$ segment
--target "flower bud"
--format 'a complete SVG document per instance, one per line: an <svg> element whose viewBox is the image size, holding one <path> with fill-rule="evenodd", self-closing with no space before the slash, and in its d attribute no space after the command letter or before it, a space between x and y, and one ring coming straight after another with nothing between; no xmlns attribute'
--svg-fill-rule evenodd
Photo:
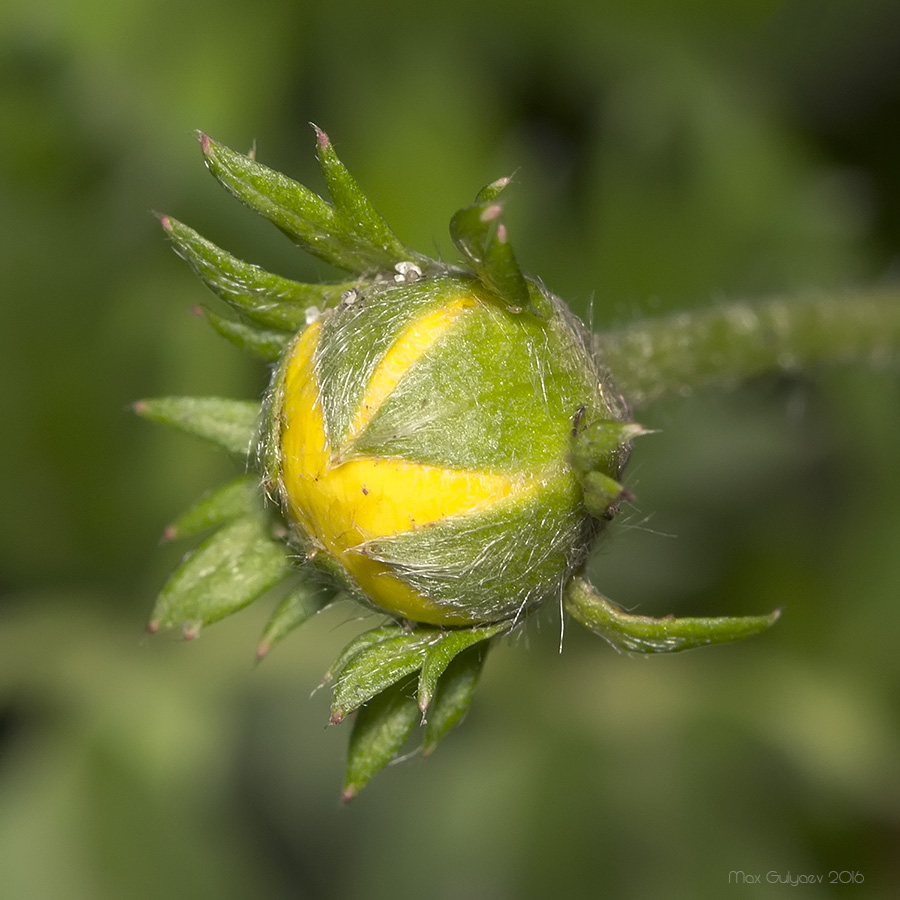
<svg viewBox="0 0 900 900"><path fill-rule="evenodd" d="M581 476L572 463L572 436L588 421L622 419L625 409L589 352L581 326L557 299L529 283L539 313L512 311L476 277L441 274L377 282L353 292L294 339L276 376L271 400L270 475L291 526L308 555L358 598L394 616L437 625L462 625L511 619L543 601L560 598L564 587L583 560L599 525L585 506ZM614 441L605 454L591 460L591 469L613 484L625 457Z"/></svg>
<svg viewBox="0 0 900 900"><path fill-rule="evenodd" d="M748 637L769 627L778 616L655 619L624 612L585 581L582 571L593 540L627 494L618 480L634 438L647 432L635 423L591 348L595 344L561 301L524 275L514 258L498 199L510 179L496 179L451 218L450 233L466 268L455 268L407 249L373 207L322 131L316 128L317 151L331 202L274 170L199 134L205 164L222 185L308 252L351 274L348 281L313 285L292 281L234 257L168 215L159 218L173 245L227 308L228 316L206 309L206 319L225 338L276 365L261 418L258 403L217 398L167 397L135 403L138 414L200 436L241 457L257 446L264 487L282 510L261 509L258 480L242 477L204 497L166 531L167 538L212 532L175 570L158 597L147 629L181 627L186 639L274 590L282 594L258 644L258 658L344 591L394 618L350 640L325 677L333 683L332 723L355 713L343 798L350 799L398 753L418 721L424 721L426 755L467 714L490 644L514 628L529 609L550 600L619 649L647 653L668 652ZM298 544L308 564L296 566Z"/></svg>

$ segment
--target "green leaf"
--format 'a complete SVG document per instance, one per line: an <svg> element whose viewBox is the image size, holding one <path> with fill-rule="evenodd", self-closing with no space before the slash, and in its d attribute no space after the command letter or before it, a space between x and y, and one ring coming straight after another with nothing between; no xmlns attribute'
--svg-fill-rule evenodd
<svg viewBox="0 0 900 900"><path fill-rule="evenodd" d="M221 316L203 307L203 314L209 323L218 333L237 346L269 362L276 362L281 358L293 336L278 330L266 330Z"/></svg>
<svg viewBox="0 0 900 900"><path fill-rule="evenodd" d="M439 640L442 633L439 629L423 628L378 642L356 654L346 665L336 681L331 709L331 720L335 723L339 722L348 714L397 681L420 668L430 648Z"/></svg>
<svg viewBox="0 0 900 900"><path fill-rule="evenodd" d="M334 285L309 285L286 279L238 259L204 238L192 229L169 216L160 216L160 222L175 246L176 251L214 293L247 319L261 326L293 333L306 325L306 312L309 307L322 308L336 303L342 294L358 282Z"/></svg>
<svg viewBox="0 0 900 900"><path fill-rule="evenodd" d="M152 633L162 628L181 626L187 638L195 637L201 627L212 623L248 605L287 576L292 570L287 547L271 536L269 523L264 516L253 515L240 518L220 529L186 557L167 582L156 603L148 628Z"/></svg>
<svg viewBox="0 0 900 900"><path fill-rule="evenodd" d="M257 649L257 658L261 659L280 641L296 628L303 624L326 606L334 599L336 593L333 588L315 580L305 571L302 580L288 593L274 611L265 627Z"/></svg>
<svg viewBox="0 0 900 900"><path fill-rule="evenodd" d="M258 475L243 475L207 494L166 529L165 538L169 540L194 536L212 527L217 526L240 516L250 514L261 509L261 496Z"/></svg>
<svg viewBox="0 0 900 900"><path fill-rule="evenodd" d="M491 638L500 633L511 629L507 621L490 626L462 629L445 632L440 639L429 651L423 663L419 678L418 689L418 701L420 710L425 711L431 702L438 682L454 658L471 646Z"/></svg>
<svg viewBox="0 0 900 900"><path fill-rule="evenodd" d="M712 644L732 642L753 636L769 628L780 616L780 610L761 616L731 617L674 617L654 618L626 613L597 592L593 587L581 579L575 578L571 583L565 596L565 607L574 618L620 650L645 653L678 652Z"/></svg>
<svg viewBox="0 0 900 900"><path fill-rule="evenodd" d="M391 686L376 696L357 713L349 743L347 768L343 796L345 802L353 799L372 777L392 760L409 736L419 720L420 714L414 695L414 679L406 679Z"/></svg>
<svg viewBox="0 0 900 900"><path fill-rule="evenodd" d="M200 141L208 168L222 185L248 206L272 222L292 240L314 255L333 265L355 272L391 269L396 262L412 258L413 254L394 241L385 246L380 232L369 234L365 223L353 221L307 188L286 176L224 146L201 134Z"/></svg>
<svg viewBox="0 0 900 900"><path fill-rule="evenodd" d="M438 683L431 709L428 714L425 733L424 755L429 755L448 732L463 719L471 704L490 645L486 641L469 647L454 658L450 663Z"/></svg>
<svg viewBox="0 0 900 900"><path fill-rule="evenodd" d="M184 397L164 397L138 401L133 406L134 412L144 418L174 427L187 433L206 439L235 454L246 457L253 451L256 438L259 402L214 398Z"/></svg>

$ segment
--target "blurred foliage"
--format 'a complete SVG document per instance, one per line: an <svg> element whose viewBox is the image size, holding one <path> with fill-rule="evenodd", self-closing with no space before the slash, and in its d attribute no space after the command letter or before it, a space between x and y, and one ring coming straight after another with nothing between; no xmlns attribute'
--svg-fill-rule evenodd
<svg viewBox="0 0 900 900"><path fill-rule="evenodd" d="M239 148L258 140L261 160L317 186L310 119L321 125L406 244L449 256L448 215L491 179L516 171L507 219L520 261L599 325L726 298L877 282L890 276L900 242L900 8L890 0L713 2L405 4L281 3L10 0L0 11L0 269L4 323L0 331L3 515L0 521L0 890L3 898L473 898L782 896L790 887L765 885L766 872L824 875L816 896L894 897L900 883L900 653L900 469L900 383L895 372L832 371L793 379L763 379L726 397L695 397L651 409L642 422L662 432L640 444L629 473L638 501L612 531L591 567L596 584L624 606L652 613L730 614L785 609L777 629L752 643L669 659L629 660L573 626L561 656L554 609L521 640L494 652L468 725L432 758L395 767L348 809L338 805L346 729L325 729L327 697L307 695L357 624L349 607L322 616L253 672L250 663L265 609L216 626L195 645L139 638L155 593L180 550L155 546L165 522L233 469L212 451L129 416L133 398L174 392L257 397L267 374L186 313L204 294L164 241L149 209L171 212L239 255L295 278L330 274L239 208L203 173L194 127ZM763 873L760 887L728 887L729 870ZM862 872L863 886L827 885L829 870Z"/></svg>

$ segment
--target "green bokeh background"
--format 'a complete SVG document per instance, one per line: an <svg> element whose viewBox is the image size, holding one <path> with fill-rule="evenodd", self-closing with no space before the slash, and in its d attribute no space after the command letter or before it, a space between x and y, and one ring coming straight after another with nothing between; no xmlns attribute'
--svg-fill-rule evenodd
<svg viewBox="0 0 900 900"><path fill-rule="evenodd" d="M338 804L347 726L326 729L327 696L311 692L336 651L365 624L350 606L328 611L254 668L253 649L267 609L251 609L185 645L172 636L141 636L154 594L183 548L159 545L161 530L186 504L234 470L215 451L129 415L132 399L175 392L257 397L267 374L188 313L206 294L168 247L149 209L168 211L239 255L299 279L331 275L224 194L205 173L191 131L201 129L303 180L318 187L309 119L321 125L406 243L450 256L445 222L487 180L517 172L506 219L521 262L598 326L725 299L810 289L841 290L891 279L900 241L900 8L893 0L496 3L194 2L8 0L0 13L0 417L0 896L14 900L186 898L695 898L796 896L773 877L824 876L806 896L888 898L900 891L900 381L896 370L817 372L651 407L640 420L660 433L641 440L629 471L636 502L613 528L592 566L597 584L626 607L650 613L749 613L784 607L777 629L754 642L671 658L627 659L571 624L559 655L559 613L550 609L520 638L493 651L469 721L426 762L417 756L386 771L348 808ZM828 885L830 872L860 872L863 883ZM761 875L761 884L728 884L731 870Z"/></svg>

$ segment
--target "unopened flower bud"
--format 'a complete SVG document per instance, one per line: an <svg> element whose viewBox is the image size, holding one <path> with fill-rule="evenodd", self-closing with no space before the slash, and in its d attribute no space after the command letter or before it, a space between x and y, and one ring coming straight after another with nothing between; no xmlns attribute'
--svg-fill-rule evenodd
<svg viewBox="0 0 900 900"><path fill-rule="evenodd" d="M437 625L461 625L510 619L560 593L585 556L598 526L585 507L580 474L572 465L572 441L581 421L620 419L624 410L587 349L580 325L554 297L541 294L547 316L507 311L503 301L471 276L439 275L401 284L376 282L358 292L352 304L342 303L300 333L290 347L275 381L271 420L274 470L269 476L303 547L359 598L395 616ZM616 441L591 467L614 485L622 457Z"/></svg>

